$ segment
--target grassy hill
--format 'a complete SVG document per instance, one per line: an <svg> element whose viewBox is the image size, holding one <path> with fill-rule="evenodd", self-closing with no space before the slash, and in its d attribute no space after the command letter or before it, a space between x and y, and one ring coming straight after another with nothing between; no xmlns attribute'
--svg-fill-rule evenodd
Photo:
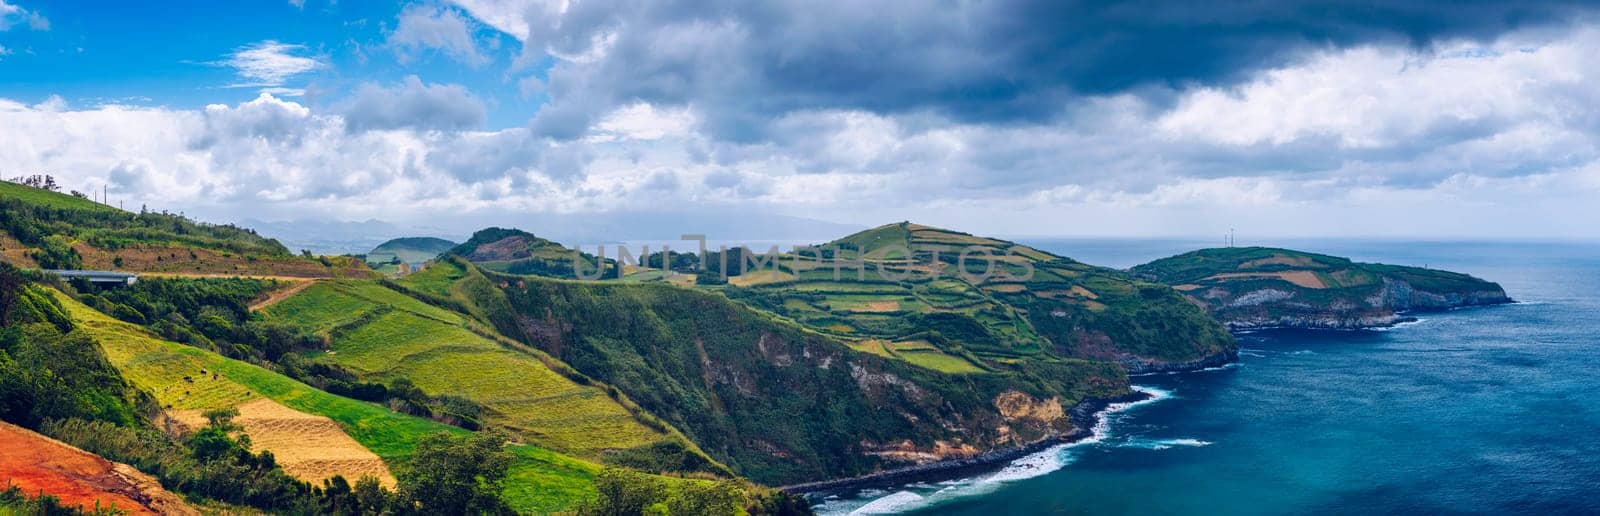
<svg viewBox="0 0 1600 516"><path fill-rule="evenodd" d="M371 273L363 263L343 258L316 259L293 255L281 244L242 227L195 222L180 215L152 211L128 212L71 195L0 181L0 242L0 257L19 266L70 269L103 269L194 274L241 274L313 277L363 277Z"/></svg>
<svg viewBox="0 0 1600 516"><path fill-rule="evenodd" d="M839 340L751 308L716 293L663 283L582 282L494 273L457 258L406 279L407 284L432 295L448 296L504 333L556 356L582 373L608 383L683 432L708 453L738 473L765 484L779 484L860 474L906 462L962 457L1072 432L1072 424L1060 413L1079 399L1127 393L1121 369L1114 364L1058 357L1002 366L982 374L948 373L853 349ZM1053 417L1011 418L996 405L1003 393L1056 409Z"/></svg>
<svg viewBox="0 0 1600 516"><path fill-rule="evenodd" d="M559 243L516 229L488 228L477 232L466 242L450 250L450 253L464 258L485 269L498 272L565 278L576 278L576 272L573 268L575 252ZM588 266L604 262L608 271L615 266L615 261L607 259L603 260L585 253L581 255ZM595 274L587 268L585 274Z"/></svg>
<svg viewBox="0 0 1600 516"><path fill-rule="evenodd" d="M687 263L699 273L698 287L666 281L625 281L650 271L635 271L620 281L569 281L570 271L508 266L520 260L571 260L571 250L516 230L487 229L450 253L456 257L404 281L414 289L464 305L464 311L518 340L545 350L584 374L609 383L684 432L717 459L759 482L783 483L859 474L899 463L965 456L1073 431L1065 418L1019 419L1001 408L1015 398L1054 414L1078 401L1128 392L1124 370L1175 366L1226 357L1235 344L1227 331L1172 288L1005 241L908 223L897 223L863 231L810 250L770 257L736 249ZM791 421L793 414L808 414L800 428Z"/></svg>
<svg viewBox="0 0 1600 516"><path fill-rule="evenodd" d="M730 279L725 295L866 349L945 371L979 372L1007 362L1031 358L1076 357L1128 362L1182 362L1199 360L1231 348L1232 338L1169 287L1142 281L1119 271L1085 264L1011 242L909 223L896 223L860 232L820 246L820 251L781 256L776 267Z"/></svg>
<svg viewBox="0 0 1600 516"><path fill-rule="evenodd" d="M376 246L370 251L366 253L366 261L370 264L385 264L397 259L403 262L412 264L426 262L455 247L456 243L444 239L429 237L406 237L393 239Z"/></svg>
<svg viewBox="0 0 1600 516"><path fill-rule="evenodd" d="M97 341L113 364L133 386L153 395L163 408L180 410L235 407L256 399L269 399L298 411L331 418L359 443L392 465L406 463L416 442L428 434L442 432L463 433L467 431L420 418L400 414L377 405L332 395L258 366L161 339L144 328L110 318L57 291L52 291L81 329ZM528 445L513 446L516 459L506 491L506 500L519 510L538 512L570 509L594 492L590 481L599 470L598 465Z"/></svg>
<svg viewBox="0 0 1600 516"><path fill-rule="evenodd" d="M1500 285L1463 274L1423 268L1354 262L1346 258L1276 248L1241 247L1205 249L1158 260L1132 268L1135 275L1173 286L1201 304L1226 324L1238 328L1287 327L1322 328L1357 328L1389 325L1402 320L1405 312L1510 302Z"/></svg>
<svg viewBox="0 0 1600 516"><path fill-rule="evenodd" d="M268 320L283 322L326 337L330 352L308 352L307 359L343 366L367 381L389 383L405 378L430 395L460 396L487 409L487 422L514 431L533 444L596 461L612 461L659 471L686 470L683 459L670 464L638 463L635 459L666 446L697 458L688 470L721 471L690 443L653 418L624 406L601 385L594 384L548 356L498 336L493 330L455 312L431 305L374 281L343 280L316 284L264 310Z"/></svg>

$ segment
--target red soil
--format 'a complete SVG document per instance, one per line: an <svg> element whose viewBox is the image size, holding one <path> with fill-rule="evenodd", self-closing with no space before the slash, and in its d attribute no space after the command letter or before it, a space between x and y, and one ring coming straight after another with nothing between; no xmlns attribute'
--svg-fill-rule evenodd
<svg viewBox="0 0 1600 516"><path fill-rule="evenodd" d="M128 466L112 462L20 427L0 422L0 489L7 483L20 487L26 495L35 496L42 492L59 498L64 505L77 505L86 509L114 507L128 514L142 515L157 514L199 514L174 495L164 490L155 479Z"/></svg>

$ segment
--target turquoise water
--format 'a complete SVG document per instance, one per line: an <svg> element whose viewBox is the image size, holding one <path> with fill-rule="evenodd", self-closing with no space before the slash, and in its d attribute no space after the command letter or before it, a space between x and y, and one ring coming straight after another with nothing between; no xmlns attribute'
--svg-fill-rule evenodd
<svg viewBox="0 0 1600 516"><path fill-rule="evenodd" d="M1264 332L1241 335L1242 358L1238 363L1218 370L1135 378L1135 383L1159 397L1110 416L1099 441L1053 450L987 475L830 500L819 508L825 513L902 512L933 514L1143 514L1600 513L1600 314L1600 246L1571 244L1405 243L1378 242L1290 242L1278 244L1372 261L1450 268L1500 282L1520 304L1421 315L1422 321L1382 331L1324 332ZM1068 241L1033 244L1089 262L1121 267L1186 249L1182 243L1100 243L1098 247Z"/></svg>

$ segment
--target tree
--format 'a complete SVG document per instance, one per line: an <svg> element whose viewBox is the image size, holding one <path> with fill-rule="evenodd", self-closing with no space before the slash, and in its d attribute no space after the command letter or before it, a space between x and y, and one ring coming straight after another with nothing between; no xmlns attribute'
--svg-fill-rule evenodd
<svg viewBox="0 0 1600 516"><path fill-rule="evenodd" d="M424 514L512 514L499 497L504 479L513 460L511 454L503 449L507 437L497 431L459 437L440 432L419 440L411 466L399 477L402 500L414 505Z"/></svg>
<svg viewBox="0 0 1600 516"><path fill-rule="evenodd" d="M598 493L597 498L579 509L579 514L586 516L627 516L643 514L666 498L666 486L661 479L640 472L624 468L608 467L601 471L595 478L594 485Z"/></svg>
<svg viewBox="0 0 1600 516"><path fill-rule="evenodd" d="M666 501L669 514L696 515L731 515L738 514L743 510L744 498L742 491L731 481L720 481L716 482L691 482L684 485Z"/></svg>

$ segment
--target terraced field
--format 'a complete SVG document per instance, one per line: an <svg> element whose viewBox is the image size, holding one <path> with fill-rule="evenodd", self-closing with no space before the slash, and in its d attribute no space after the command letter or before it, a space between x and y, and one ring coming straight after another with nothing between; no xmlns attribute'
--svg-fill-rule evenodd
<svg viewBox="0 0 1600 516"><path fill-rule="evenodd" d="M514 350L479 333L487 332L461 315L414 299L372 281L323 282L266 309L265 315L329 337L330 353L314 353L307 358L342 365L369 381L390 382L404 377L431 395L455 395L477 402L486 409L489 421L519 433L534 444L597 461L608 451L646 446L672 437L641 424L636 417L599 387L578 384L556 372L536 356L522 350Z"/></svg>
<svg viewBox="0 0 1600 516"><path fill-rule="evenodd" d="M152 394L164 408L179 410L200 410L234 407L266 399L298 412L332 419L344 433L392 467L408 460L416 442L426 435L440 432L467 433L462 429L411 416L396 413L380 406L333 395L248 363L226 358L211 352L160 339L143 328L108 317L65 295L51 290L77 324L99 342L112 364L135 386ZM506 485L505 497L515 510L535 513L569 510L587 496L593 496L592 477L599 469L599 465L529 445L516 445L509 448L517 457Z"/></svg>

